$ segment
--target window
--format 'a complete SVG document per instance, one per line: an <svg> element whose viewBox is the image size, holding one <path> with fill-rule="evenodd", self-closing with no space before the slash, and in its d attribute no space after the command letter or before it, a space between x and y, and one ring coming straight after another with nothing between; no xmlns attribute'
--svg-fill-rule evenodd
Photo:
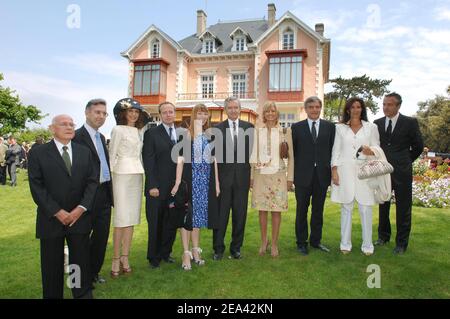
<svg viewBox="0 0 450 319"><path fill-rule="evenodd" d="M246 74L233 74L232 77L232 82L233 96L236 97L241 98L245 98L246 92Z"/></svg>
<svg viewBox="0 0 450 319"><path fill-rule="evenodd" d="M166 87L166 72L161 70L161 64L148 64L146 65L136 65L134 72L134 95L136 96L159 95L160 93L164 94Z"/></svg>
<svg viewBox="0 0 450 319"><path fill-rule="evenodd" d="M209 40L205 40L203 46L203 53L213 53L214 51L214 40L210 39Z"/></svg>
<svg viewBox="0 0 450 319"><path fill-rule="evenodd" d="M283 50L290 50L294 49L294 33L291 29L287 29L283 34Z"/></svg>
<svg viewBox="0 0 450 319"><path fill-rule="evenodd" d="M235 51L245 51L246 49L246 41L245 37L236 37L235 40Z"/></svg>
<svg viewBox="0 0 450 319"><path fill-rule="evenodd" d="M295 114L293 113L280 113L279 119L280 125L280 126L284 128L287 127L291 127L295 122Z"/></svg>
<svg viewBox="0 0 450 319"><path fill-rule="evenodd" d="M282 91L290 92L295 91L302 91L302 56L285 56L283 57L274 57L270 58L269 63L269 91L273 92Z"/></svg>
<svg viewBox="0 0 450 319"><path fill-rule="evenodd" d="M214 76L212 75L209 75L205 76L201 76L202 96L203 99L213 98L214 88Z"/></svg>
<svg viewBox="0 0 450 319"><path fill-rule="evenodd" d="M160 41L157 39L152 42L151 58L159 58L160 56Z"/></svg>

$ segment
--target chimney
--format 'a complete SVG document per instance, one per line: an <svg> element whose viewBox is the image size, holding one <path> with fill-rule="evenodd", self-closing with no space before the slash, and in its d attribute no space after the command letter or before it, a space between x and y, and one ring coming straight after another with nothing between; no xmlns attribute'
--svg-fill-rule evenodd
<svg viewBox="0 0 450 319"><path fill-rule="evenodd" d="M324 36L324 25L323 23L319 23L315 25L315 31L321 35L322 36Z"/></svg>
<svg viewBox="0 0 450 319"><path fill-rule="evenodd" d="M276 20L276 8L275 4L271 3L269 4L268 5L268 21L269 27L273 26L275 24Z"/></svg>
<svg viewBox="0 0 450 319"><path fill-rule="evenodd" d="M197 37L199 37L206 29L207 18L207 14L202 10L197 10Z"/></svg>

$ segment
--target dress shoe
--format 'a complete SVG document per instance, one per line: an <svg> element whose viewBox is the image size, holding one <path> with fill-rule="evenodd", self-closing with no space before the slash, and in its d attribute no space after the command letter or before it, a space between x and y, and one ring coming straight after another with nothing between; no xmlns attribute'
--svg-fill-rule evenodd
<svg viewBox="0 0 450 319"><path fill-rule="evenodd" d="M93 278L93 283L96 284L102 284L106 283L106 279L98 275Z"/></svg>
<svg viewBox="0 0 450 319"><path fill-rule="evenodd" d="M393 251L393 253L397 255L401 255L405 253L406 252L406 248L400 246L396 246Z"/></svg>
<svg viewBox="0 0 450 319"><path fill-rule="evenodd" d="M330 251L330 249L325 246L321 244L317 244L319 245L311 245L313 248L321 250L321 251L329 253Z"/></svg>
<svg viewBox="0 0 450 319"><path fill-rule="evenodd" d="M389 240L378 239L374 244L376 246L383 246L389 243Z"/></svg>
<svg viewBox="0 0 450 319"><path fill-rule="evenodd" d="M160 263L155 261L151 261L149 264L149 267L152 269L156 269L160 268Z"/></svg>
<svg viewBox="0 0 450 319"><path fill-rule="evenodd" d="M297 249L301 255L306 256L308 255L308 250L306 246L299 246Z"/></svg>
<svg viewBox="0 0 450 319"><path fill-rule="evenodd" d="M164 262L169 263L175 263L175 259L172 257L170 256L166 258L163 258Z"/></svg>
<svg viewBox="0 0 450 319"><path fill-rule="evenodd" d="M236 253L231 253L231 256L230 254L229 259L237 259L237 260L242 258L241 253L239 252L234 252Z"/></svg>
<svg viewBox="0 0 450 319"><path fill-rule="evenodd" d="M213 260L218 261L223 259L223 254L219 253L215 253L213 256Z"/></svg>

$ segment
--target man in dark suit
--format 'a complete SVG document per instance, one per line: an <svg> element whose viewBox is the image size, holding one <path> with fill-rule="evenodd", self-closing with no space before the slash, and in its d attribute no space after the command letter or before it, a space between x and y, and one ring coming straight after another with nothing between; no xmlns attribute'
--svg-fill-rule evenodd
<svg viewBox="0 0 450 319"><path fill-rule="evenodd" d="M420 155L423 149L423 142L420 130L416 119L398 113L402 103L402 99L400 95L396 93L390 93L385 96L383 102L383 109L385 117L378 119L374 122L378 127L380 138L380 145L384 152L389 163L394 167L394 171L391 175L392 187L394 191L396 202L396 221L397 227L396 246L394 250L394 254L402 254L407 250L411 226L412 200L412 164ZM389 216L390 210L390 202L386 202L379 206L379 216L378 239L374 245L384 245L389 242L391 234L391 228Z"/></svg>
<svg viewBox="0 0 450 319"><path fill-rule="evenodd" d="M97 186L96 174L93 168L90 151L84 146L71 142L75 134L73 121L68 115L59 115L54 118L50 127L54 137L52 141L30 151L28 175L31 193L37 208L36 237L40 239L41 267L43 290L43 298L48 299L63 299L64 271L64 243L66 239L69 249L69 262L73 269L72 293L74 298L92 298L91 281L89 257L89 235L92 225L89 211L93 202Z"/></svg>
<svg viewBox="0 0 450 319"><path fill-rule="evenodd" d="M325 202L327 190L331 182L331 157L335 134L335 124L319 118L322 108L322 101L317 97L309 97L304 103L305 111L307 115L307 119L296 123L291 127L292 131L294 158L294 176L295 192L297 204L296 215L296 234L298 251L303 255L308 255L307 243L308 237L308 230L307 215L310 203L312 200L311 221L310 223L311 231L309 239L310 246L325 252L329 252L329 249L321 243L322 235L324 202Z"/></svg>
<svg viewBox="0 0 450 319"><path fill-rule="evenodd" d="M178 141L177 133L174 125L175 117L175 106L169 102L164 102L159 105L159 111L162 123L156 127L152 127L144 133L144 142L142 155L146 178L145 190L146 202L146 214L148 225L148 248L147 257L151 268L159 268L161 260L172 264L175 260L170 256L176 235L176 229L170 226L169 217L168 200L170 197L170 191L175 183L177 158L173 159L171 158L172 149Z"/></svg>
<svg viewBox="0 0 450 319"><path fill-rule="evenodd" d="M75 132L74 142L88 147L91 152L92 164L98 178L98 186L91 212L92 219L92 232L90 238L90 258L92 279L93 283L97 283L101 284L107 281L99 275L103 264L109 235L111 218L111 206L113 205L112 192L111 177L109 165L109 155L106 146L105 137L98 130L105 122L107 115L106 101L102 99L93 99L87 103L85 110L86 123Z"/></svg>
<svg viewBox="0 0 450 319"><path fill-rule="evenodd" d="M8 172L11 182L10 186L17 186L17 177L16 170L20 163L20 156L22 152L22 147L18 144L17 143L16 139L12 136L10 136L8 140L9 143L9 147L6 153L6 160Z"/></svg>
<svg viewBox="0 0 450 319"><path fill-rule="evenodd" d="M250 123L239 119L241 108L240 100L234 97L230 97L225 100L224 105L228 119L218 124L216 127L221 133L223 147L216 148L216 156L218 163L218 171L220 187L221 191L219 205L219 228L213 230L213 238L214 260L222 260L225 249L224 237L226 233L231 209L232 213L232 240L230 246L230 258L241 259L241 248L243 244L245 227L247 215L248 198L248 194L250 186L250 154L252 147L254 132L254 126Z"/></svg>

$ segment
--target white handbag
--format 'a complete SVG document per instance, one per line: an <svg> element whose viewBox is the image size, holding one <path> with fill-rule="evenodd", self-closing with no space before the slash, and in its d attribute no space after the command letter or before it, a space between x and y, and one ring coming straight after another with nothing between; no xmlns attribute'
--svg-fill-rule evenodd
<svg viewBox="0 0 450 319"><path fill-rule="evenodd" d="M358 172L358 178L362 180L389 174L393 173L394 169L390 163L385 160L375 159L371 160L366 160L365 163L360 166ZM357 152L356 157L359 157L359 154L362 150L362 146Z"/></svg>

